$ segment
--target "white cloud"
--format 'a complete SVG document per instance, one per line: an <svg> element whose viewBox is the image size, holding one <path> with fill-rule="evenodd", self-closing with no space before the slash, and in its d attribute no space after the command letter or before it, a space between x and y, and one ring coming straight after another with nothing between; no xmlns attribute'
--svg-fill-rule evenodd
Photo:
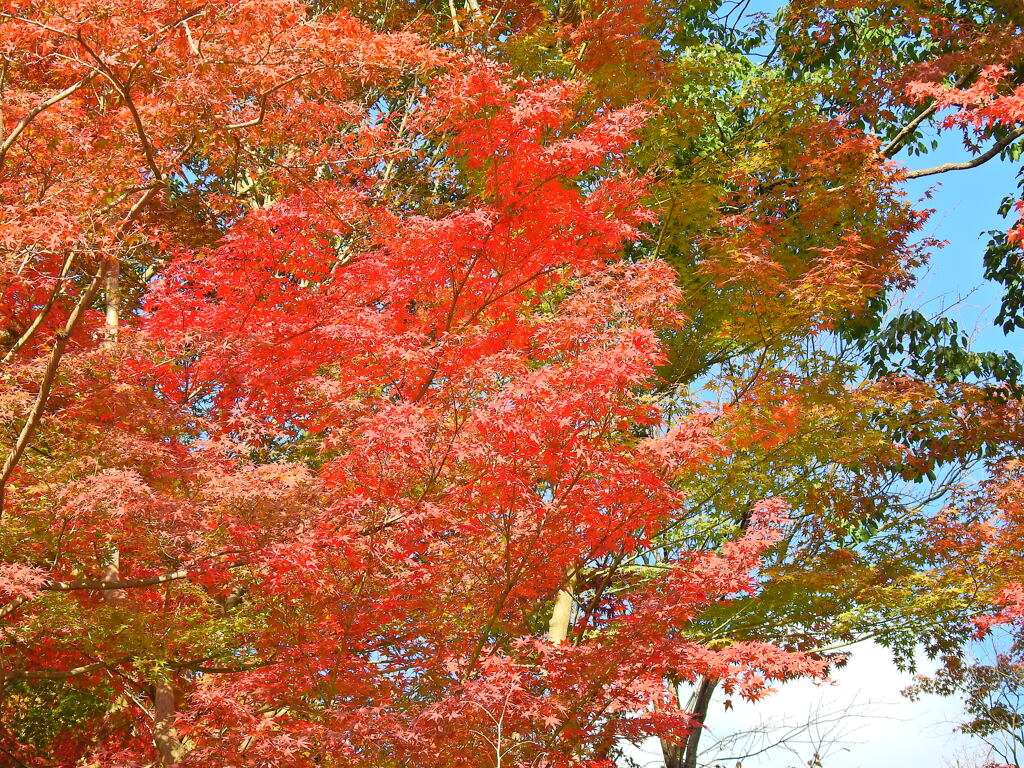
<svg viewBox="0 0 1024 768"><path fill-rule="evenodd" d="M959 700L929 695L913 702L899 693L913 682L912 675L898 671L886 649L868 642L852 647L849 664L835 672L831 684L801 680L790 682L765 699L752 703L733 697L731 712L723 708L724 695L717 694L708 718L708 730L702 738L703 764L734 768L740 755L743 768L804 768L817 752L824 768L938 768L981 765L986 751L981 743L953 730L963 716ZM630 755L639 764L653 767L662 765L660 746L654 740ZM919 673L928 673L936 667L924 657L918 659ZM724 751L710 749L718 740Z"/></svg>

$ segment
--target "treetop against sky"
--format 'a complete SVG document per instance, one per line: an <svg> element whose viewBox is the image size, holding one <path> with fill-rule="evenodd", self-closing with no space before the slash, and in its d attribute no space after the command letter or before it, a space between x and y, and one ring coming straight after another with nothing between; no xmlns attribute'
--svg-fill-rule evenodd
<svg viewBox="0 0 1024 768"><path fill-rule="evenodd" d="M967 696L992 734L1008 730L989 712L963 651L977 634L1019 625L1021 609L1021 367L1011 348L976 347L953 313L913 304L918 279L938 245L920 179L955 184L998 163L1020 164L1024 133L1024 12L1015 0L795 0L768 16L731 0L377 2L28 0L0 5L0 323L2 458L0 481L0 763L21 766L607 767L628 761L629 745L659 739L667 768L694 768L713 693L756 700L787 679L826 679L855 642L874 640L907 666L923 650L944 664L932 685ZM1006 184L1003 226L976 255L997 294L1000 332L1024 326L1019 188Z"/></svg>

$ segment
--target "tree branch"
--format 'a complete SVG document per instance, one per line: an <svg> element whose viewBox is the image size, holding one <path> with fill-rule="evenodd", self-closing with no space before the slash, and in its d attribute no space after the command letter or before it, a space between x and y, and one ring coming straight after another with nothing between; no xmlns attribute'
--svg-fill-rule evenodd
<svg viewBox="0 0 1024 768"><path fill-rule="evenodd" d="M265 116L268 98L276 92L290 84L310 75L327 68L326 66L322 66L313 69L313 70L295 75L272 87L262 93L259 100L259 112L256 117L239 123L229 124L224 127L228 130L235 130L254 126L260 124L263 120Z"/></svg>
<svg viewBox="0 0 1024 768"><path fill-rule="evenodd" d="M32 670L21 670L7 675L4 679L4 683L14 680L23 679L65 679L100 669L108 665L104 662L94 662L89 664L66 670L54 670L50 669Z"/></svg>
<svg viewBox="0 0 1024 768"><path fill-rule="evenodd" d="M71 267L76 253L72 251L67 258L58 277L57 283L44 305L35 317L29 327L15 343L0 362L0 364L5 365L10 362L13 358L32 338L45 319L63 288L63 281Z"/></svg>
<svg viewBox="0 0 1024 768"><path fill-rule="evenodd" d="M0 145L0 168L4 163L7 152L32 121L41 113L72 95L90 82L100 73L98 69L94 69L80 79L80 80L31 109ZM205 4L203 4L143 40L153 39L167 31L205 12ZM2 13L1 15L12 20L31 23L29 20L9 13ZM134 46L129 46L118 53L123 53L130 50Z"/></svg>
<svg viewBox="0 0 1024 768"><path fill-rule="evenodd" d="M57 333L36 398L22 429L0 472L0 516L3 512L6 484L22 456L33 434L41 419L59 364L71 335L75 329L85 309L94 299L107 268L107 262L103 261L90 285L82 295L61 331Z"/></svg>
<svg viewBox="0 0 1024 768"><path fill-rule="evenodd" d="M902 128L880 153L884 158L890 158L903 148L906 141L922 122L932 115L938 109L938 100L933 100L931 104L923 110ZM974 67L957 80L954 87L960 89L970 81L978 72L980 68Z"/></svg>
<svg viewBox="0 0 1024 768"><path fill-rule="evenodd" d="M106 591L152 587L175 581L189 578L196 568L192 567L178 570L160 575L140 578L111 580L93 579L62 581L47 581L39 587L39 592ZM35 597L22 595L0 607L0 621L23 605L31 601ZM248 565L249 561L239 561L227 566L231 569Z"/></svg>
<svg viewBox="0 0 1024 768"><path fill-rule="evenodd" d="M155 181L163 181L163 175L156 160L156 153L146 131L141 117L131 96L129 87L114 72L101 55L97 52L87 43L79 30L77 36L78 43L96 60L99 69L119 93L123 99L134 124L147 165L154 175Z"/></svg>
<svg viewBox="0 0 1024 768"><path fill-rule="evenodd" d="M15 598L0 608L0 620L2 620L33 598L29 596L22 595Z"/></svg>
<svg viewBox="0 0 1024 768"><path fill-rule="evenodd" d="M32 121L36 117L42 112L69 97L93 80L99 72L94 70L77 82L31 109L25 116L13 129L0 146L0 167L3 166L7 153L16 140Z"/></svg>
<svg viewBox="0 0 1024 768"><path fill-rule="evenodd" d="M908 171L905 175L908 179L924 177L959 170L965 170L980 166L995 157L1024 135L1024 126L1016 129L995 144L987 151L969 161L954 163L946 163L926 169Z"/></svg>
<svg viewBox="0 0 1024 768"><path fill-rule="evenodd" d="M41 591L59 591L98 590L102 591L149 587L187 578L190 574L190 570L183 569L157 576L134 579L112 580L101 580L97 579L66 581L50 581L41 587Z"/></svg>

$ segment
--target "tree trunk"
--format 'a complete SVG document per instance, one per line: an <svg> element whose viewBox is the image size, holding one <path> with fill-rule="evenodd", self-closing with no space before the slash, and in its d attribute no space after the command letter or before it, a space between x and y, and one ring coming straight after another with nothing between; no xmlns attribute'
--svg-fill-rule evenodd
<svg viewBox="0 0 1024 768"><path fill-rule="evenodd" d="M664 758L665 768L682 768L685 754L685 746L671 742L665 739L661 739L661 744Z"/></svg>
<svg viewBox="0 0 1024 768"><path fill-rule="evenodd" d="M713 693L718 683L718 679L707 677L702 679L695 693L690 705L692 714L700 721L699 725L692 728L683 743L677 743L662 739L661 744L666 768L696 768L700 738L712 698Z"/></svg>
<svg viewBox="0 0 1024 768"><path fill-rule="evenodd" d="M103 573L102 581L106 583L116 582L120 581L120 549L115 545L112 549L109 562ZM125 590L121 589L107 589L103 591L103 599L112 605L123 606L126 602L127 598Z"/></svg>
<svg viewBox="0 0 1024 768"><path fill-rule="evenodd" d="M119 326L120 293L119 276L119 262L115 259L108 263L104 279L105 324L103 341L101 345L103 349L113 349L117 342ZM116 582L120 580L120 549L115 545L112 550L110 560L102 576L103 582ZM116 589L104 590L103 596L104 600L114 605L123 605L126 599L124 590Z"/></svg>
<svg viewBox="0 0 1024 768"><path fill-rule="evenodd" d="M177 765L183 755L182 745L177 735L173 725L176 710L173 688L168 680L155 683L153 689L154 711L153 740L160 759L160 765L167 767Z"/></svg>
<svg viewBox="0 0 1024 768"><path fill-rule="evenodd" d="M560 644L567 638L569 631L574 598L575 576L571 576L564 587L557 594L549 622L548 637L553 644Z"/></svg>
<svg viewBox="0 0 1024 768"><path fill-rule="evenodd" d="M108 264L105 276L104 288L105 300L105 323L103 348L110 348L116 345L119 327L120 289L119 276L121 264L115 259Z"/></svg>

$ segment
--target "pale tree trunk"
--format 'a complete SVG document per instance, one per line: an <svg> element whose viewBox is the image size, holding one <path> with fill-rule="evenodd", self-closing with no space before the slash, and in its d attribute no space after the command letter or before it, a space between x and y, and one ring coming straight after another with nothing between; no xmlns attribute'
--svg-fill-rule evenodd
<svg viewBox="0 0 1024 768"><path fill-rule="evenodd" d="M457 17L457 11L455 5L454 0L448 0L449 9L451 17L453 30L455 34L461 33L462 29Z"/></svg>
<svg viewBox="0 0 1024 768"><path fill-rule="evenodd" d="M565 641L569 633L574 600L575 576L570 576L564 587L558 591L554 604L549 622L548 637L553 644L559 644Z"/></svg>
<svg viewBox="0 0 1024 768"><path fill-rule="evenodd" d="M119 327L119 315L121 294L120 289L120 263L116 260L112 260L106 271L104 288L105 300L105 311L104 348L111 348L116 345Z"/></svg>
<svg viewBox="0 0 1024 768"><path fill-rule="evenodd" d="M174 727L176 709L174 688L169 680L161 680L152 686L153 712L153 742L159 756L159 764L168 768L177 765L183 756L183 747ZM104 336L101 347L109 351L114 351L118 342L121 297L120 280L120 265L116 260L109 264L104 283L105 311ZM105 582L120 581L120 550L116 543L111 552L110 561L102 576ZM125 590L104 590L105 599L110 603L125 608L128 601Z"/></svg>
<svg viewBox="0 0 1024 768"><path fill-rule="evenodd" d="M159 755L161 765L169 767L177 765L183 756L184 750L173 726L176 709L174 689L169 681L161 681L153 685L154 714L153 733L154 744Z"/></svg>
<svg viewBox="0 0 1024 768"><path fill-rule="evenodd" d="M108 583L120 581L120 549L115 545L110 554L110 560L103 573L102 581ZM123 607L127 599L126 592L121 589L107 589L103 591L103 599L112 605Z"/></svg>
<svg viewBox="0 0 1024 768"><path fill-rule="evenodd" d="M119 327L120 291L119 275L120 267L118 260L112 260L107 266L104 283L105 319L104 336L101 347L108 350L113 350L116 345ZM109 563L104 571L102 579L106 582L115 582L120 580L120 549L115 545L112 549ZM104 599L108 602L115 605L123 605L126 599L125 591L117 589L110 589L103 592Z"/></svg>

